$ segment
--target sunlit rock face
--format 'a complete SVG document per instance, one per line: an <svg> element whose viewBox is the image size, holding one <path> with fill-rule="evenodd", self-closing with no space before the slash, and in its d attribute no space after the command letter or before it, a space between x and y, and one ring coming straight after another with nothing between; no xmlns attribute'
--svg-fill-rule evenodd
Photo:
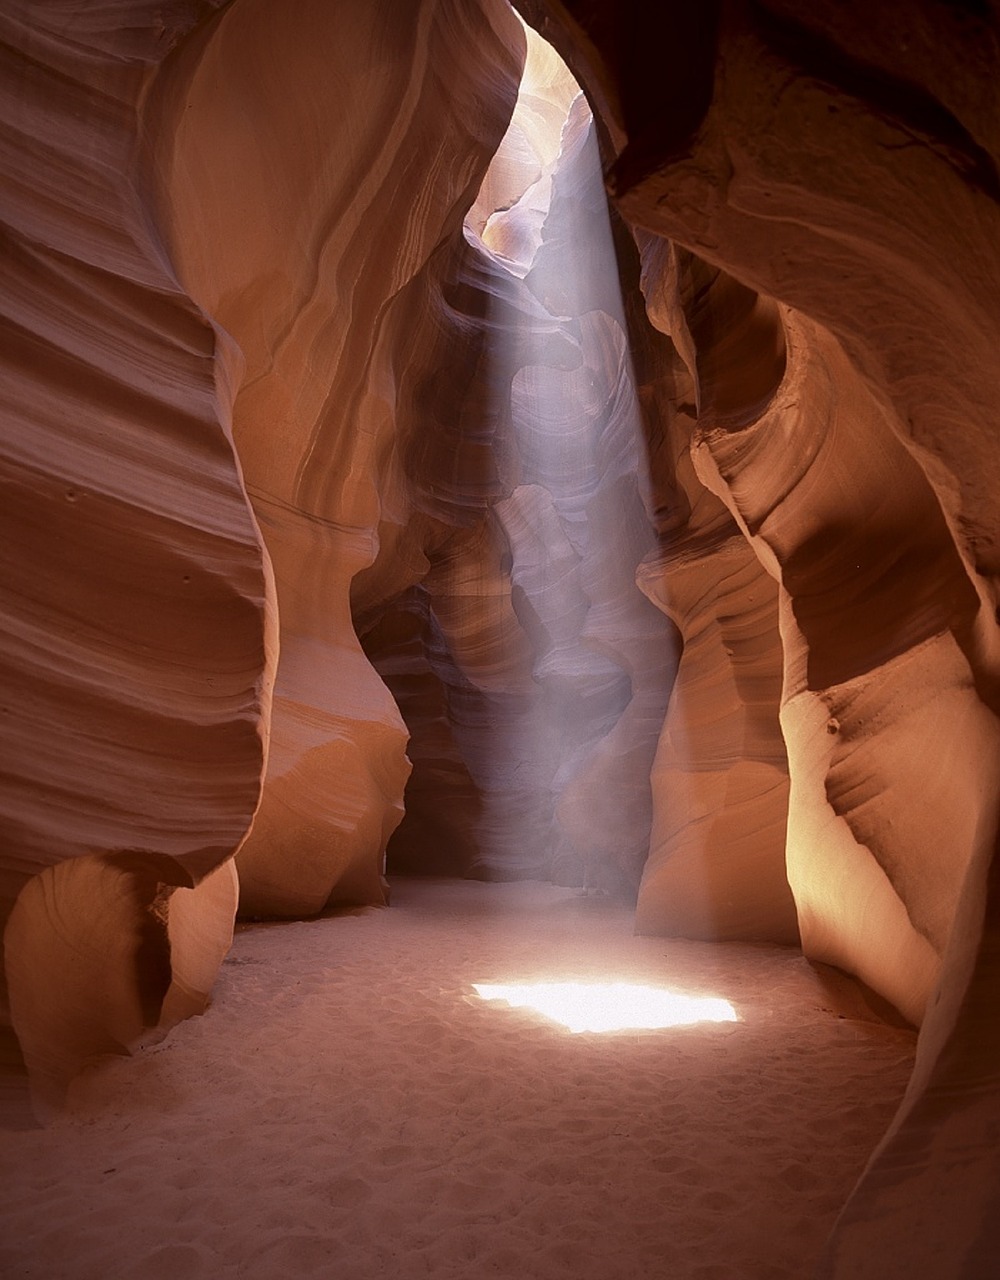
<svg viewBox="0 0 1000 1280"><path fill-rule="evenodd" d="M995 1145L1000 1057L993 1006L997 984L998 560L998 223L997 29L988 6L708 6L692 11L570 3L528 5L602 109L617 206L644 232L685 247L684 270L659 273L702 390L693 441L697 475L730 509L777 585L784 667L781 718L789 766L788 869L807 952L855 971L923 1026L917 1071L903 1110L841 1219L823 1270L824 1276L988 1276L995 1270L997 1205ZM752 369L738 368L742 332L756 336ZM667 42L677 55L652 66ZM665 269L671 253L647 249ZM646 286L658 293L650 261Z"/></svg>
<svg viewBox="0 0 1000 1280"><path fill-rule="evenodd" d="M781 572L785 670L782 723L793 767L789 817L788 866L808 953L861 975L919 1023L949 934L969 859L982 854L983 806L998 764L996 726L974 689L959 643L975 617L979 603L930 484L828 332L790 315L788 373L771 406L753 424L737 431L706 435L699 442L697 461L710 484L716 474L766 557L774 556ZM881 921L877 944L869 932L872 913ZM767 442L780 440L781 466ZM941 771L938 752L951 768Z"/></svg>
<svg viewBox="0 0 1000 1280"><path fill-rule="evenodd" d="M5 68L0 84L5 143L0 164L2 251L0 378L2 385L0 538L0 810L2 821L0 900L4 937L2 1068L8 1079L30 1069L45 1096L57 1098L66 1080L92 1052L124 1049L181 1004L203 1008L217 964L230 940L235 899L231 868L210 876L244 837L256 806L266 749L269 596L264 552L244 491L230 430L230 379L237 359L231 342L212 327L179 286L146 211L135 160L139 102L152 71L197 15L141 4L68 7L4 5L0 28Z"/></svg>
<svg viewBox="0 0 1000 1280"><path fill-rule="evenodd" d="M404 534L384 540L396 556L417 539L428 569L418 589L395 601L374 598L373 582L358 578L354 607L366 648L407 716L416 768L406 820L389 848L391 867L445 867L492 878L533 875L634 893L649 844L650 767L675 661L670 628L635 586L635 568L654 544L640 414L633 382L614 248L590 115L582 95L555 55L532 36L518 107L467 221L465 236L420 283L425 305L399 403L400 449L418 516Z"/></svg>
<svg viewBox="0 0 1000 1280"><path fill-rule="evenodd" d="M660 546L640 567L638 581L650 598L676 622L684 645L653 770L654 824L636 912L636 928L642 932L719 939L794 941L797 937L796 911L787 881L785 854L789 772L779 719L782 673L777 588L721 498L707 489L695 473L691 453L692 435L713 394L710 353L696 346L677 288L682 269L678 251L665 240L642 237L642 281L649 317L673 342L656 352L667 381L658 398L660 435L650 441L655 476L673 500L660 506ZM725 350L721 364L739 378L767 379L781 363L782 347L731 323L717 326ZM709 298L726 317L748 313L731 282L709 271L694 294L702 307Z"/></svg>

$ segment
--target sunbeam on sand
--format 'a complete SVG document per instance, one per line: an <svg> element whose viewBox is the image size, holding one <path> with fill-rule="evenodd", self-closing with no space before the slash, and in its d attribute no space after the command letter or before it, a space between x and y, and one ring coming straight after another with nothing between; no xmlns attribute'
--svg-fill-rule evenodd
<svg viewBox="0 0 1000 1280"><path fill-rule="evenodd" d="M77 1082L70 1112L43 1131L0 1134L0 1181L6 1190L0 1235L0 1274L24 1280L275 1280L294 1275L299 1280L482 1280L799 1280L808 1274L841 1206L894 1111L910 1071L914 1037L831 997L796 950L634 937L629 907L548 885L409 880L393 882L393 905L295 924L240 926L210 1010L129 1059L108 1059ZM596 992L609 980L644 988L726 993L742 1020L588 1036L478 997L471 984L493 977L523 986L557 977Z"/></svg>
<svg viewBox="0 0 1000 1280"><path fill-rule="evenodd" d="M631 1029L660 1029L702 1022L733 1022L738 1020L733 1005L719 998L699 997L647 985L618 982L540 982L528 984L472 984L482 999L501 1001L512 1007L531 1009L577 1033L588 1032L610 1032Z"/></svg>

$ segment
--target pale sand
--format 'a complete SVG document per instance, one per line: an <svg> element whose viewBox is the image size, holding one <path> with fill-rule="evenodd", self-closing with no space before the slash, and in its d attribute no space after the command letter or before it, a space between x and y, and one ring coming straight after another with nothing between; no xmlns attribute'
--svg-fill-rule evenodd
<svg viewBox="0 0 1000 1280"><path fill-rule="evenodd" d="M5 1190L0 1275L55 1280L158 1280L410 1277L571 1277L575 1280L774 1280L807 1277L840 1206L894 1111L912 1063L914 1035L867 1019L862 1004L833 1006L805 961L793 950L634 938L623 907L541 884L500 885L412 880L395 883L393 906L294 924L240 927L208 1014L179 1026L162 1044L90 1070L74 1090L73 1111L45 1131L0 1134L0 1172ZM731 999L743 1021L653 1031L572 1034L534 1014L476 998L470 983L544 978L629 979Z"/></svg>

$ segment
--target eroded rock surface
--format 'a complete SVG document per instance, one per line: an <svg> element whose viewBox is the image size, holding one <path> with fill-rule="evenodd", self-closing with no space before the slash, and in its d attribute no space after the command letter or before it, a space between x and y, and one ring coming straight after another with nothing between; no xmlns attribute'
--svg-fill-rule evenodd
<svg viewBox="0 0 1000 1280"><path fill-rule="evenodd" d="M653 445L653 474L674 500L662 507L660 547L639 569L639 584L679 627L683 650L653 770L654 824L636 912L636 927L643 932L717 939L797 940L796 910L787 880L788 763L779 721L783 663L778 624L778 590L720 496L706 487L692 465L691 442L698 423L714 411L752 411L782 377L784 345L749 293L720 273L695 262L665 240L640 235L643 289L649 317L671 341L656 352L665 384L660 393L661 433Z"/></svg>
<svg viewBox="0 0 1000 1280"><path fill-rule="evenodd" d="M994 1157L969 1139L973 1124L995 1125L1000 1048L983 993L996 983L997 697L997 327L997 17L989 6L863 11L853 4L812 12L787 4L708 6L685 19L690 46L658 80L649 75L651 52L676 14L539 3L524 6L557 42L606 114L613 187L626 218L720 269L761 300L788 343L787 369L761 402L717 368L736 393L702 404L696 438L698 475L731 507L780 589L784 673L782 721L790 774L788 865L807 950L859 973L924 1026L917 1071L904 1110L841 1221L824 1275L989 1275L995 1253ZM720 308L712 323L710 290L687 296L674 278L696 365L726 329L737 334L748 310Z"/></svg>
<svg viewBox="0 0 1000 1280"><path fill-rule="evenodd" d="M391 696L363 654L351 622L350 581L376 559L380 520L407 510L408 496L392 464L398 347L413 318L410 282L447 235L460 235L461 221L509 118L524 41L517 22L504 6L310 3L275 31L272 5L243 0L226 11L161 74L147 115L168 143L157 165L161 210L181 277L194 298L238 343L246 365L234 409L234 431L249 492L274 566L281 633L268 773L253 830L239 854L242 911L250 914L292 916L317 912L330 902L382 902L381 860L388 837L403 814L406 731ZM288 91L292 82L309 85L306 101Z"/></svg>
<svg viewBox="0 0 1000 1280"><path fill-rule="evenodd" d="M27 1059L52 1094L94 1049L124 1048L159 1017L177 967L207 999L212 966L190 961L186 940L169 934L172 894L201 896L197 884L232 853L250 826L265 758L269 683L267 578L261 541L244 492L229 425L232 349L181 289L150 221L135 163L140 101L154 66L185 33L195 13L176 13L165 23L156 6L139 4L99 9L8 4L0 18L4 71L0 84L4 130L2 186L2 478L0 579L2 914L5 932L4 1065L16 1077ZM205 915L195 952L225 951L232 928L232 911Z"/></svg>

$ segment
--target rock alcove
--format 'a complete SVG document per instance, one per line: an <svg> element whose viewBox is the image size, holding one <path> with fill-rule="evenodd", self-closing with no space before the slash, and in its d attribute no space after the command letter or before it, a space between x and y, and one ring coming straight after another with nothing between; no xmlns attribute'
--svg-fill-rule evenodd
<svg viewBox="0 0 1000 1280"><path fill-rule="evenodd" d="M304 3L283 23L268 0L167 6L125 1L101 7L12 3L0 18L4 55L2 552L4 1063L14 1093L29 1074L40 1097L58 1093L80 1063L203 1008L240 906L248 916L305 917L332 903L381 902L386 845L396 866L496 878L545 875L634 895L639 930L699 938L787 941L859 978L921 1029L917 1067L903 1108L839 1222L828 1274L851 1276L875 1248L880 1274L915 1274L909 1258L935 1257L936 1276L991 1274L996 1117L997 574L997 16L991 5L828 6L821 14L781 0L699 7L523 2L520 11L564 56L590 102L611 204L539 143L560 92L542 73L531 107L538 127L508 135L508 162L482 182L511 121L527 44L520 22L502 2ZM563 239L611 235L617 270L546 272ZM564 428L584 438L585 472L558 474L544 447ZM580 99L559 139L568 159L589 146Z"/></svg>

